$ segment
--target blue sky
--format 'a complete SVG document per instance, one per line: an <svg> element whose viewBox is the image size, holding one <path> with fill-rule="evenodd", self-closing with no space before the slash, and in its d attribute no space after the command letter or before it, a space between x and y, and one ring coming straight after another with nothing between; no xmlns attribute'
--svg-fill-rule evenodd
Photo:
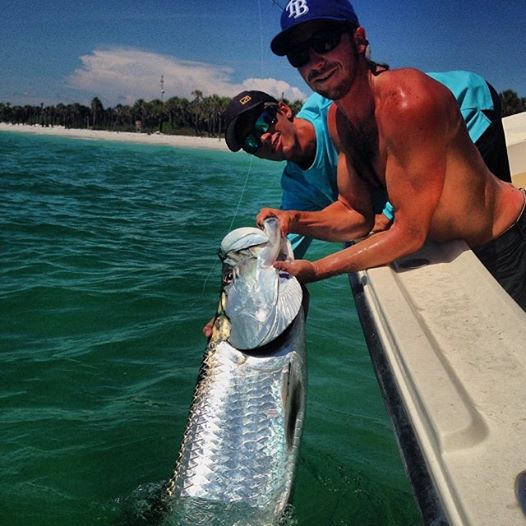
<svg viewBox="0 0 526 526"><path fill-rule="evenodd" d="M261 89L293 100L307 96L310 92L297 72L284 59L273 55L269 47L270 40L279 30L280 8L270 0L89 0L85 1L57 0L0 0L0 66L1 70L0 101L21 104L87 103L97 95L106 106L160 97L160 76L164 76L164 98L181 95L192 99L192 91L231 96L244 89ZM526 98L526 8L523 0L497 2L484 0L405 0L401 3L385 0L355 0L353 4L362 24L366 28L375 60L388 62L393 67L412 66L428 71L467 69L480 73L500 91L510 88ZM276 0L282 7L288 0Z"/></svg>

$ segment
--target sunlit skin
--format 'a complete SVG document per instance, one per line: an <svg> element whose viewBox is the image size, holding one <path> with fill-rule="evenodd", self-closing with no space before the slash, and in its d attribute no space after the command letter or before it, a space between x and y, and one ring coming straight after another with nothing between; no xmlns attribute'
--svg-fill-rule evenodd
<svg viewBox="0 0 526 526"><path fill-rule="evenodd" d="M278 161L291 161L296 163L304 170L308 169L314 161L316 150L316 134L313 126L309 121L296 117L290 107L283 102L278 102L279 111L276 115L277 119L268 132L261 136L261 146L254 155L264 159ZM256 115L250 115L239 123L240 136L246 135L251 132ZM373 231L379 231L390 227L390 221L382 214L376 214ZM360 220L354 231L354 237L359 238L369 234L368 226L362 221L358 214ZM203 328L203 333L208 339L212 334L214 317Z"/></svg>
<svg viewBox="0 0 526 526"><path fill-rule="evenodd" d="M255 155L261 158L276 161L292 161L298 164L301 168L306 169L313 163L316 151L316 140L314 128L309 121L294 116L292 109L283 102L278 102L279 109L276 115L276 121L267 132L260 136L261 144ZM254 121L258 115L252 115L239 121L238 127L241 136L245 136L252 131Z"/></svg>
<svg viewBox="0 0 526 526"><path fill-rule="evenodd" d="M358 61L360 49L363 56L368 44L363 28L357 28L353 36L347 33L342 34L340 44L334 51L324 54L319 54L310 48L310 62L298 70L311 89L328 98L336 101L342 98L352 87L357 88L357 83L368 69L366 60ZM325 21L317 21L300 25L292 31L290 41L298 45L308 41L313 34L330 28ZM350 53L338 53L337 50L345 48L350 49ZM357 43L357 48L349 44L352 40Z"/></svg>
<svg viewBox="0 0 526 526"><path fill-rule="evenodd" d="M261 146L254 155L264 159L276 161L293 161L303 169L308 169L314 161L316 150L316 137L313 125L308 121L294 116L292 109L286 103L279 101L278 106L279 110L276 114L276 121L267 132L260 137ZM246 119L240 119L238 127L241 136L245 136L252 131L253 124L258 115L248 115ZM211 338L215 318L212 318L202 329L204 337Z"/></svg>
<svg viewBox="0 0 526 526"><path fill-rule="evenodd" d="M339 197L337 202L318 212L287 211L265 208L258 214L257 221L260 225L267 216L275 215L279 218L284 234L293 232L331 241L346 241L354 239L353 233L359 223L370 229L374 223L370 190L371 185L381 185L386 189L395 211L395 219L390 229L376 233L349 247L317 261L276 262L275 266L296 276L302 282L307 283L343 273L384 265L420 249L428 237L440 243L461 238L472 248L496 238L516 221L524 205L524 196L517 188L496 178L487 168L469 136L455 99L447 88L415 69L390 70L374 75L365 56L367 45L365 30L359 27L351 34L344 34L339 45L327 54L319 54L310 49L310 62L298 70L311 89L336 101L329 114L330 135L339 149L338 179ZM309 22L296 27L290 41L296 45L306 40L323 25L318 22Z"/></svg>
<svg viewBox="0 0 526 526"><path fill-rule="evenodd" d="M313 125L307 120L295 117L290 107L283 102L279 102L279 111L276 115L277 119L268 132L261 136L261 146L254 155L264 159L278 161L293 161L305 170L313 164L316 151L316 138ZM373 224L363 221L362 214L358 213L354 215L356 222L352 225L346 224L346 231L355 239L361 238L367 235L372 231L379 231L390 227L390 221L382 214L376 214L373 218ZM245 122L241 122L239 126L241 133L249 133L252 129L254 118L249 118ZM367 196L368 202L371 197Z"/></svg>

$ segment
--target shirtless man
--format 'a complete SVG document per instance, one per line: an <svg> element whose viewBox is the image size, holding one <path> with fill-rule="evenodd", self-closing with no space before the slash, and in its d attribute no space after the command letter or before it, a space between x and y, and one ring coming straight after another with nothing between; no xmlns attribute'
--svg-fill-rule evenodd
<svg viewBox="0 0 526 526"><path fill-rule="evenodd" d="M525 194L510 184L497 179L486 166L469 136L455 100L448 89L416 69L382 70L366 58L367 38L348 0L290 0L282 13L282 32L273 39L271 47L276 54L285 55L313 90L334 101L328 116L330 134L339 151L338 170L338 201L319 212L286 211L264 208L257 217L258 224L272 214L279 218L284 233L294 232L330 241L348 241L354 237L349 228L361 223L366 231L373 226L371 195L375 187L384 187L395 210L395 219L390 229L372 235L350 247L313 262L303 260L276 263L276 267L291 273L305 284L339 274L388 264L420 249L428 237L438 243L463 238L508 292L526 311L526 278L525 274L526 234ZM505 264L494 256L501 246L507 251Z"/></svg>

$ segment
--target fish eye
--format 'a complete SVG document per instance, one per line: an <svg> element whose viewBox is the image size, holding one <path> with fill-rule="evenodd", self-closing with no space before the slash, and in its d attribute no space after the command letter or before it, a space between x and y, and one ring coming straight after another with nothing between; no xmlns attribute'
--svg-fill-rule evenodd
<svg viewBox="0 0 526 526"><path fill-rule="evenodd" d="M228 269L223 275L223 285L227 285L231 283L233 281L234 275L232 269Z"/></svg>

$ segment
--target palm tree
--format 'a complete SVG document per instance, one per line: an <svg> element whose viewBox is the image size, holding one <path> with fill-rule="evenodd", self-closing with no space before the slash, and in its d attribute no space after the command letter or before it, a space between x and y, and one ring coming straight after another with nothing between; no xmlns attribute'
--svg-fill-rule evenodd
<svg viewBox="0 0 526 526"><path fill-rule="evenodd" d="M146 123L148 112L146 105L146 101L143 99L138 99L134 104L132 109L132 113L134 122L135 130L138 131L142 131L143 127L146 127Z"/></svg>
<svg viewBox="0 0 526 526"><path fill-rule="evenodd" d="M65 126L66 116L66 106L62 103L60 103L56 105L56 119L58 124L64 126Z"/></svg>
<svg viewBox="0 0 526 526"><path fill-rule="evenodd" d="M211 136L221 136L224 130L224 112L231 99L214 95L204 97L203 92L198 89L191 93L194 97L190 102L187 98L172 97L165 102L158 99L147 102L143 99L139 99L131 106L118 104L113 108L105 109L98 96L92 99L89 107L78 103L65 105L60 103L55 106L33 105L19 105L13 106L8 102L0 102L0 122L39 124L46 126L61 124L68 128L83 128L90 127L98 129L129 130L143 130L151 132L157 129L166 133L180 132L187 134L191 128L197 136L204 132ZM526 111L526 98L520 96L514 91L510 89L501 92L502 115L505 116ZM301 100L290 103L285 100L296 114L302 106Z"/></svg>
<svg viewBox="0 0 526 526"><path fill-rule="evenodd" d="M190 110L190 103L187 98L172 97L166 101L165 106L166 113L168 117L171 131L189 126L188 118Z"/></svg>
<svg viewBox="0 0 526 526"><path fill-rule="evenodd" d="M91 102L91 128L96 129L97 126L101 127L104 123L104 108L102 103L98 97L94 97ZM99 121L102 123L99 125Z"/></svg>
<svg viewBox="0 0 526 526"><path fill-rule="evenodd" d="M114 127L118 129L122 129L130 131L134 129L132 114L132 109L126 105L118 104L114 109L114 114L113 112L114 120Z"/></svg>
<svg viewBox="0 0 526 526"><path fill-rule="evenodd" d="M202 106L203 95L202 91L196 90L191 93L194 97L190 104L191 109L192 125L194 129L195 135L200 135L201 127L201 122L203 118L203 104Z"/></svg>
<svg viewBox="0 0 526 526"><path fill-rule="evenodd" d="M205 98L202 103L204 112L206 116L206 122L208 135L220 137L223 131L223 115L231 99L227 97L220 97L217 95L212 95L212 96Z"/></svg>
<svg viewBox="0 0 526 526"><path fill-rule="evenodd" d="M162 133L163 123L164 119L165 121L165 117L164 102L159 99L155 99L150 101L149 105L151 120L150 125L153 132L153 128L158 126L158 131Z"/></svg>
<svg viewBox="0 0 526 526"><path fill-rule="evenodd" d="M12 112L9 101L6 103L0 103L0 121L3 122L9 122L11 117Z"/></svg>

